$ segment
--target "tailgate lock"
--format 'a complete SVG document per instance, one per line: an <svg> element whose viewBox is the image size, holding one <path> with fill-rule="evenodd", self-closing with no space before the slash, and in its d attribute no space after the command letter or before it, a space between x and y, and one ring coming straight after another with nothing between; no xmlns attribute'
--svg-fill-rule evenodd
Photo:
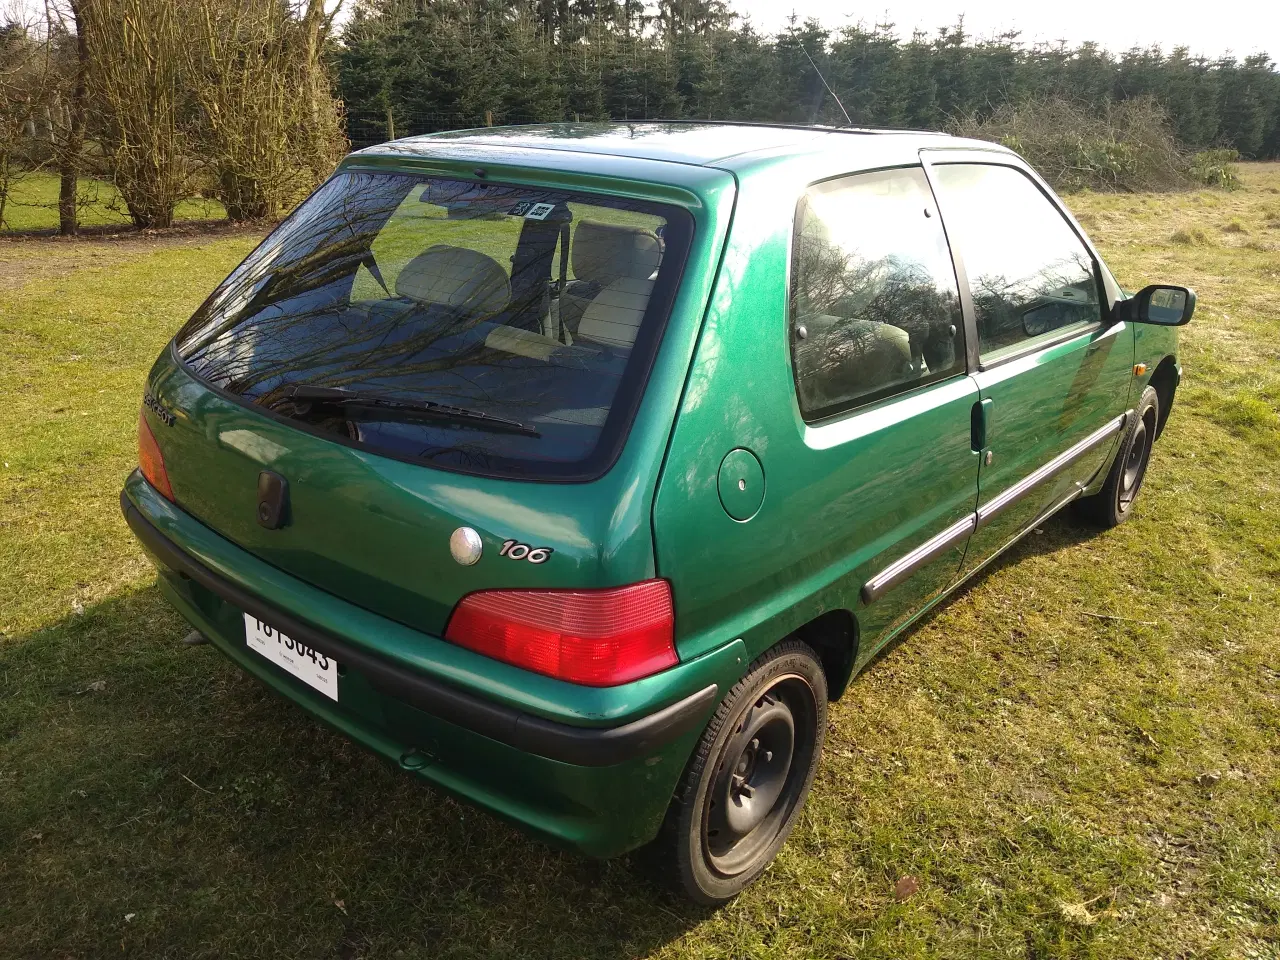
<svg viewBox="0 0 1280 960"><path fill-rule="evenodd" d="M277 529L285 525L288 519L288 482L284 477L272 471L264 470L259 474L257 492L257 518L260 525L268 529Z"/></svg>
<svg viewBox="0 0 1280 960"><path fill-rule="evenodd" d="M480 560L483 550L483 542L477 531L470 527L465 526L455 529L450 538L450 547L451 553L456 562L465 566L473 565Z"/></svg>

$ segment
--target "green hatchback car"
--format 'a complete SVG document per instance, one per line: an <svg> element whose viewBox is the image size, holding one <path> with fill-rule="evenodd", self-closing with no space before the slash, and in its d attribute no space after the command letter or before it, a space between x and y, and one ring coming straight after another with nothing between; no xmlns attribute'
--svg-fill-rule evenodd
<svg viewBox="0 0 1280 960"><path fill-rule="evenodd" d="M1030 529L1069 503L1104 527L1128 517L1181 378L1176 330L1195 308L1190 289L1159 285L1126 297L1070 213L1022 159L1000 146L922 132L651 122L498 128L411 138L354 153L213 292L153 365L139 416L139 466L122 491L124 517L159 570L161 589L193 627L248 673L396 766L571 850L608 858L646 845L660 871L697 902L728 900L764 871L794 825L820 761L829 704L883 645Z"/></svg>

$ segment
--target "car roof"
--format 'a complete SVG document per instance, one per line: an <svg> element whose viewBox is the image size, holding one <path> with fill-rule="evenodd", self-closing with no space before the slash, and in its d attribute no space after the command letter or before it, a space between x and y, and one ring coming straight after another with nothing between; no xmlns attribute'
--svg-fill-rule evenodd
<svg viewBox="0 0 1280 960"><path fill-rule="evenodd" d="M356 154L419 156L426 149L457 146L604 155L734 170L765 158L772 160L837 153L856 164L860 146L878 157L890 152L913 155L922 148L963 147L976 142L929 131L773 124L727 123L707 121L607 121L603 122L554 123L470 129L409 137L369 148Z"/></svg>

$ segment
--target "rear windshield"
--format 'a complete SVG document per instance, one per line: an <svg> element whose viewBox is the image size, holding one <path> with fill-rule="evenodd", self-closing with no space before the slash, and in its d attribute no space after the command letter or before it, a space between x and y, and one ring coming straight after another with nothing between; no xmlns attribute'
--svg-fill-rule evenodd
<svg viewBox="0 0 1280 960"><path fill-rule="evenodd" d="M591 479L610 467L630 424L670 307L693 227L687 211L651 203L519 186L392 173L346 172L329 180L268 238L211 296L176 337L176 350L191 371L218 389L323 436L395 457L465 472L550 479Z"/></svg>

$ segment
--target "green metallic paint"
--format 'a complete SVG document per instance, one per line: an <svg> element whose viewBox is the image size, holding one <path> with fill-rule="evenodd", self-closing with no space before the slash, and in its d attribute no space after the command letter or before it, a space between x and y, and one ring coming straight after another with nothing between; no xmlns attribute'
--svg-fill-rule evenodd
<svg viewBox="0 0 1280 960"><path fill-rule="evenodd" d="M660 122L599 122L544 124L454 131L405 139L375 150L388 149L398 152L456 144L470 149L478 147L497 147L509 150L528 149L590 155L597 159L611 157L660 160L676 163L703 165L744 153L769 149L802 150L833 134L833 130L809 127L759 126L712 123ZM848 138L847 132L835 135Z"/></svg>
<svg viewBox="0 0 1280 960"><path fill-rule="evenodd" d="M318 588L244 550L161 496L136 473L126 482L126 494L143 516L171 541L210 570L268 603L326 632L372 649L398 666L419 671L500 704L553 720L583 726L614 726L645 715L705 687L709 683L723 684L733 673L704 672L712 665L735 660L730 645L707 658L689 659L674 668L634 682L614 687L585 687L530 672L501 663L405 625Z"/></svg>
<svg viewBox="0 0 1280 960"><path fill-rule="evenodd" d="M979 477L979 505L986 503L1125 411L1133 361L1133 333L1130 324L1099 324L1063 342L1030 352L974 374L984 401L990 400L983 463ZM974 533L963 563L967 573L992 556L1046 510L1067 495L1074 484L1090 482L1112 455L1117 441L1111 439ZM990 452L990 466L984 457Z"/></svg>
<svg viewBox="0 0 1280 960"><path fill-rule="evenodd" d="M160 584L168 600L227 657L279 695L290 699L355 742L429 783L441 787L525 828L548 843L596 857L615 857L652 839L660 825L676 781L700 731L692 730L649 757L607 768L578 767L525 753L434 717L376 692L360 677L349 672L343 679L340 705L305 687L247 649L238 614L211 594L162 570ZM426 764L414 770L412 756Z"/></svg>
<svg viewBox="0 0 1280 960"><path fill-rule="evenodd" d="M551 842L595 856L613 856L646 842L655 834L699 730L691 731L649 756L608 767L580 767L530 755L429 715L378 692L353 669L340 674L337 704L252 653L245 644L242 612L154 558L166 597L228 657L280 694L296 702L364 746L395 763L414 751L430 761L413 773L527 827ZM331 633L373 649L392 662L508 706L552 720L584 726L614 726L651 713L712 683L724 692L738 679L748 659L740 642L642 680L612 688L584 687L521 671L408 628L307 585L243 551L173 506L136 474L126 484L127 495L149 521L196 560L274 606Z"/></svg>
<svg viewBox="0 0 1280 960"><path fill-rule="evenodd" d="M682 656L694 656L740 636L753 657L805 623L831 609L855 609L860 588L871 575L975 509L979 460L969 445L970 409L978 397L975 382L963 375L867 406L818 425L805 424L799 413L787 342L787 281L794 207L808 182L839 171L839 158L827 158L826 169L766 163L740 179L739 209L688 382L654 510L659 573L672 581L677 610L677 643ZM963 553L963 542L857 615L864 641L859 650L859 666L875 651L875 639L951 582ZM748 524L736 523L719 508L718 470L723 457L735 447L751 448L762 464L768 490L762 509Z"/></svg>
<svg viewBox="0 0 1280 960"><path fill-rule="evenodd" d="M172 505L136 475L125 492L146 518L202 564L273 606L413 670L528 714L585 727L613 726L648 714L710 684L728 691L755 656L825 612L851 610L859 634L854 672L1008 541L974 539L962 571L963 541L867 606L857 597L864 582L978 507L978 501L1023 476L1131 402L1164 358L1176 357L1176 330L1146 327L1094 331L987 370L976 370L808 425L798 415L788 344L786 305L792 217L806 185L832 176L919 163L920 151L959 146L987 157L1003 148L935 136L881 137L829 132L611 123L480 131L404 140L353 154L343 168L394 169L572 189L679 204L695 217L695 241L650 380L620 459L593 483L534 483L466 476L383 458L291 428L198 382L166 350L152 371L147 387L177 418L172 428L144 410L165 457L178 502ZM164 594L228 657L272 688L394 764L524 826L552 843L603 857L625 852L655 835L698 734L692 731L645 759L606 768L577 767L523 753L383 696L352 669L340 678L340 702L330 701L247 650L239 610L159 563ZM673 581L679 666L614 689L580 687L506 665L439 640L452 605L470 590L496 587L605 586L658 576ZM261 469L277 470L290 480L293 516L282 530L265 531L255 521L256 477ZM462 523L480 531L485 554L475 567L460 567L449 558L448 535ZM987 442L996 459L980 474L981 452L971 449L971 412L981 398L989 398ZM555 549L545 565L514 562L496 555L505 538ZM1109 448L1079 467L1080 478L1110 462ZM1129 372L1135 358L1148 366L1143 378ZM1104 269L1109 303L1120 294Z"/></svg>
<svg viewBox="0 0 1280 960"><path fill-rule="evenodd" d="M726 455L719 468L717 480L718 493L721 504L729 516L738 521L748 521L758 513L765 496L765 478L760 462L751 451L737 447Z"/></svg>
<svg viewBox="0 0 1280 960"><path fill-rule="evenodd" d="M158 359L147 387L177 418L174 427L152 422L179 503L188 512L256 556L309 583L421 631L440 634L455 603L468 592L481 589L556 586L603 587L640 581L655 575L649 511L660 463L733 207L734 179L722 171L629 159L622 164L632 175L647 174L650 184L613 178L606 192L683 204L695 218L695 238L659 352L625 447L613 469L595 482L571 484L500 480L434 470L380 456L300 431L252 406L214 391L187 371L168 350ZM291 519L282 529L266 530L256 522L257 476L265 468L280 473L289 481ZM490 177L533 183L547 181L581 190L604 190L601 177L570 175L570 164L552 172L490 168ZM451 559L448 536L461 524L478 530L485 548L480 562L464 568ZM543 564L521 563L498 555L508 538L554 551ZM431 171L468 176L470 165L432 159ZM360 156L361 163L386 162L386 158ZM412 157L398 166L419 169Z"/></svg>

